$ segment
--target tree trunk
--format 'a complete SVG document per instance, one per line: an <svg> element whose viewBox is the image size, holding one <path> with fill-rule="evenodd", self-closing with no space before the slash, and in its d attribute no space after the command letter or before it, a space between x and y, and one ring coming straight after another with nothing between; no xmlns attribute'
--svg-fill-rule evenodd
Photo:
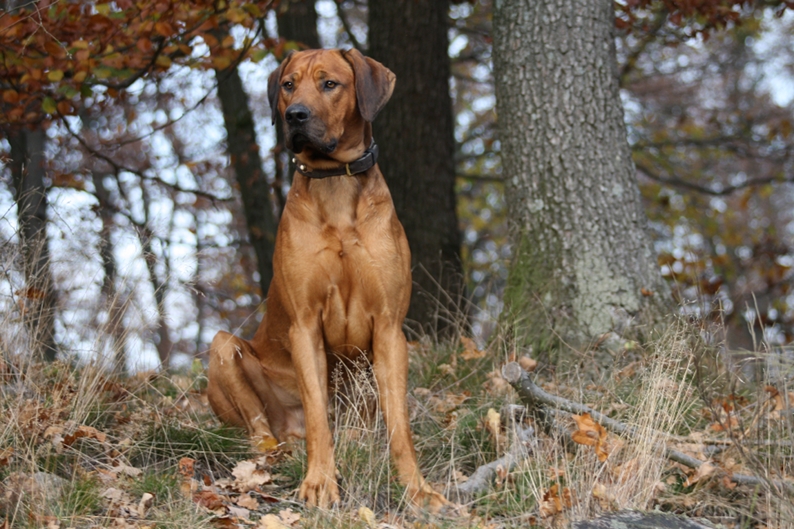
<svg viewBox="0 0 794 529"><path fill-rule="evenodd" d="M634 318L645 315L653 322L664 313L669 292L661 277L646 229L647 220L641 202L627 138L619 92L614 40L614 9L612 0L601 0L585 9L575 0L504 0L497 2L494 17L494 62L500 142L514 255L505 300L518 339L546 350L559 339L578 348L612 330L621 333Z"/></svg>
<svg viewBox="0 0 794 529"><path fill-rule="evenodd" d="M50 265L50 258L46 231L48 202L45 180L45 161L44 150L46 134L43 128L38 127L32 130L21 130L12 132L7 135L11 148L11 161L10 166L15 190L26 286L20 295L23 306L23 316L35 357L51 362L56 359L55 327L56 297Z"/></svg>
<svg viewBox="0 0 794 529"><path fill-rule="evenodd" d="M314 2L307 0L289 0L279 4L277 20L279 36L288 41L298 42L307 49L321 49L317 28L317 15ZM285 182L291 182L291 178L295 170L295 166L284 144L283 121L276 116L275 122L276 134L276 145L273 151L276 164L276 176L274 184L279 215L283 210L285 203L285 196L282 190Z"/></svg>
<svg viewBox="0 0 794 529"><path fill-rule="evenodd" d="M270 187L264 174L255 132L253 118L237 67L232 67L228 69L215 71L218 82L218 95L221 105L227 136L227 148L235 174L243 204L249 238L257 258L257 266L262 299L266 296L273 275L272 260L277 225L270 194Z"/></svg>
<svg viewBox="0 0 794 529"><path fill-rule="evenodd" d="M460 234L456 212L453 115L449 87L450 66L448 54L448 1L424 0L369 0L369 54L396 73L397 81L393 96L374 123L374 136L380 147L379 164L387 180L398 215L406 231L412 255L414 287L408 317L418 327L443 336L465 321L464 291L460 249Z"/></svg>
<svg viewBox="0 0 794 529"><path fill-rule="evenodd" d="M142 249L142 253L152 287L157 309L157 341L156 345L161 369L166 370L170 367L170 360L174 343L170 337L170 330L167 319L166 298L168 284L170 273L169 256L167 250L163 250L161 258L165 268L162 281L157 275L156 266L158 256L153 249L152 242L155 236L149 227L151 222L149 218L150 204L149 193L145 183L141 181L141 187L144 216L144 222L135 230ZM167 244L163 241L161 246L165 248Z"/></svg>
<svg viewBox="0 0 794 529"><path fill-rule="evenodd" d="M113 366L114 372L123 375L127 373L126 336L127 335L123 319L128 301L122 298L116 290L117 271L111 238L114 222L109 193L105 187L102 174L93 170L91 174L95 190L95 194L99 203L99 214L101 222L101 228L99 240L99 253L103 266L104 274L101 291L108 319L104 326L105 332L109 333L112 340L113 358Z"/></svg>
<svg viewBox="0 0 794 529"><path fill-rule="evenodd" d="M318 34L317 25L317 14L315 8L315 2L308 0L289 0L280 2L277 13L277 20L279 36L289 41L295 41L300 43L310 49L317 49L321 47Z"/></svg>

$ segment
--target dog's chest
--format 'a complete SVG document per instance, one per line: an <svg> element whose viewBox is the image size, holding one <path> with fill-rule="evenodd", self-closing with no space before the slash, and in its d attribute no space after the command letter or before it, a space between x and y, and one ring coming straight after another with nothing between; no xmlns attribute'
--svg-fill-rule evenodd
<svg viewBox="0 0 794 529"><path fill-rule="evenodd" d="M364 241L355 230L342 230L338 237L325 237L326 250L322 254L318 262L322 267L317 277L319 281L317 292L323 298L318 300L322 308L321 318L326 346L336 353L347 356L360 354L360 352L371 349L373 316L382 310L382 301L385 296L384 281L391 281L389 271L384 269L380 257L374 256Z"/></svg>

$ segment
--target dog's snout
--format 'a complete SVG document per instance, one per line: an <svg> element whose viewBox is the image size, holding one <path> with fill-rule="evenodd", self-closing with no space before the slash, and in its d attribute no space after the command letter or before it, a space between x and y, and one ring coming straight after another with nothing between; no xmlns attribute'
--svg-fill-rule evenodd
<svg viewBox="0 0 794 529"><path fill-rule="evenodd" d="M299 104L293 104L286 109L285 116L286 122L291 125L300 125L305 123L311 117L311 112L305 105Z"/></svg>

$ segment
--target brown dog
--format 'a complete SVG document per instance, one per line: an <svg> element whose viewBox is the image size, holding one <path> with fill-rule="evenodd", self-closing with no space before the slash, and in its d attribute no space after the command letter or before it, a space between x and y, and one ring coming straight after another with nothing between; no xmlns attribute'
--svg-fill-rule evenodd
<svg viewBox="0 0 794 529"><path fill-rule="evenodd" d="M325 506L339 500L331 430L328 417L332 367L338 362L359 357L364 351L374 371L380 403L390 437L390 449L399 476L413 502L437 510L447 503L443 496L432 490L420 473L411 436L406 402L408 358L402 324L408 308L411 289L410 252L404 231L396 215L389 190L376 162L377 148L372 141L371 122L392 94L396 76L385 67L355 50L311 50L291 54L269 78L268 93L274 119L277 113L284 118L287 147L294 153L298 167L278 229L273 260L274 276L268 293L266 313L253 339L249 341L219 331L210 348L209 399L215 413L225 422L245 427L263 450L289 438L307 437L308 469L298 495L312 505Z"/></svg>

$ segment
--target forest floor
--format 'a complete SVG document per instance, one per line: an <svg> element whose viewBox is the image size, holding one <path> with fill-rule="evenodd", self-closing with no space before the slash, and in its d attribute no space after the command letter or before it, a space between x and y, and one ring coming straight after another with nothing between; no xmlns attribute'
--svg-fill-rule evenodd
<svg viewBox="0 0 794 529"><path fill-rule="evenodd" d="M297 488L305 471L306 454L302 443L263 455L253 452L243 432L219 425L206 400L206 374L199 361L183 373L139 373L124 379L87 365L27 363L3 351L0 364L0 527L227 528L283 529L293 527L388 529L567 527L574 522L625 509L669 512L733 528L794 527L794 501L780 485L791 484L794 394L788 388L794 366L783 362L770 369L771 352L758 352L745 362L765 365L767 377L745 382L747 366L727 365L722 356L685 323L677 322L649 345L626 341L609 369L595 370L595 350L575 353L576 364L566 370L539 370L532 377L547 393L586 405L630 427L631 435L609 432L590 416L547 409L545 424L522 411L517 393L500 374L501 364L517 359L525 369L536 369L535 360L482 350L467 338L442 346L420 341L411 343L409 408L420 465L433 486L463 503L458 510L436 517L410 508L390 464L383 424L363 424L351 410L361 409L358 401L335 407L335 439L342 503L332 510L310 509L297 500ZM696 469L666 458L670 449L707 463ZM478 469L501 458L482 482L465 485ZM356 374L359 399L374 391L366 376ZM734 475L753 477L737 484Z"/></svg>

